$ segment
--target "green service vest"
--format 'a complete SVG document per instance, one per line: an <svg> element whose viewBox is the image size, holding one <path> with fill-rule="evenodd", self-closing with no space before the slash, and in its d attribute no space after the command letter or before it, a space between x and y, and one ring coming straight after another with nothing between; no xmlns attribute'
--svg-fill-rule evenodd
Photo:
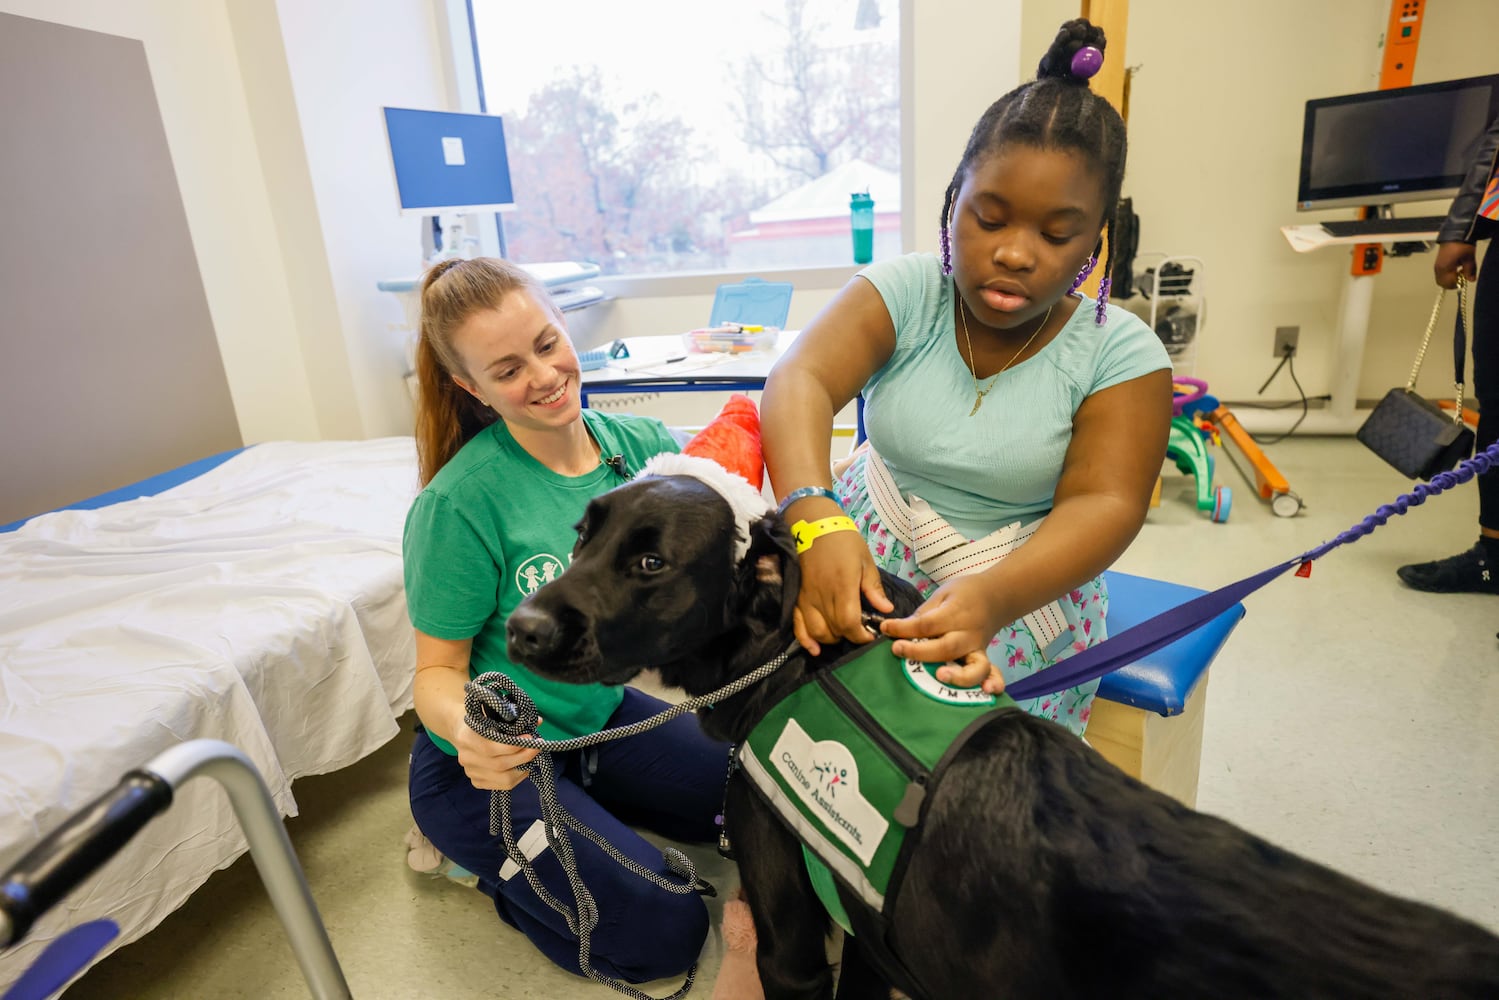
<svg viewBox="0 0 1499 1000"><path fill-rule="evenodd" d="M835 877L882 915L897 893L907 832L924 816L924 803L948 758L1001 708L1015 705L1007 696L992 696L977 688L956 688L936 680L930 665L894 657L890 639L858 647L842 662L820 670L770 710L740 748L740 764L751 784L800 838L814 887L830 914L847 930L851 928L832 883Z"/></svg>

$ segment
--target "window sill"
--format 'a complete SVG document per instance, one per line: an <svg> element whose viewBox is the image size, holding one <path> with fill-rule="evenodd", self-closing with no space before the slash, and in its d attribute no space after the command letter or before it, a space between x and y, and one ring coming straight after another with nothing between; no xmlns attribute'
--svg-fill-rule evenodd
<svg viewBox="0 0 1499 1000"><path fill-rule="evenodd" d="M713 295L720 284L735 284L753 276L771 282L791 282L799 290L840 289L861 269L862 265L837 266L789 269L781 271L758 270L751 272L720 271L610 276L591 279L589 283L614 298L659 298Z"/></svg>

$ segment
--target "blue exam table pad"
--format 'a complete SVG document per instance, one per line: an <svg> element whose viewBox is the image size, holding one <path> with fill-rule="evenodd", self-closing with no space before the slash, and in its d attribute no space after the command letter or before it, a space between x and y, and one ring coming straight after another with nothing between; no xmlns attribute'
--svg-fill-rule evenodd
<svg viewBox="0 0 1499 1000"><path fill-rule="evenodd" d="M1103 676L1097 697L1168 716L1180 714L1194 688L1246 612L1241 602L1193 632L1131 664ZM1109 570L1103 574L1109 592L1108 635L1114 636L1163 612L1208 592L1197 588Z"/></svg>

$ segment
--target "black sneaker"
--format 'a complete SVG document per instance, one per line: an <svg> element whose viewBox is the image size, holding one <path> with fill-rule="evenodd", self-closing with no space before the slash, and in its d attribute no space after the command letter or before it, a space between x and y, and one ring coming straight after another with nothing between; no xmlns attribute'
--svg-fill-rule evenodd
<svg viewBox="0 0 1499 1000"><path fill-rule="evenodd" d="M1437 593L1476 593L1499 594L1499 561L1492 556L1484 543L1480 541L1467 551L1439 561L1402 566L1396 571L1400 579L1413 589Z"/></svg>

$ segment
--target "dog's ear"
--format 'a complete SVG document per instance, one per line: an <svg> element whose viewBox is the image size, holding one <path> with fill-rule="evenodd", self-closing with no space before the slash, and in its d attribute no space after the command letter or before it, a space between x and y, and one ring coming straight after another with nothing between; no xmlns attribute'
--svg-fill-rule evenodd
<svg viewBox="0 0 1499 1000"><path fill-rule="evenodd" d="M738 611L743 616L789 634L792 628L794 611L800 586L800 572L793 536L782 518L772 512L749 525L749 547L737 570Z"/></svg>

